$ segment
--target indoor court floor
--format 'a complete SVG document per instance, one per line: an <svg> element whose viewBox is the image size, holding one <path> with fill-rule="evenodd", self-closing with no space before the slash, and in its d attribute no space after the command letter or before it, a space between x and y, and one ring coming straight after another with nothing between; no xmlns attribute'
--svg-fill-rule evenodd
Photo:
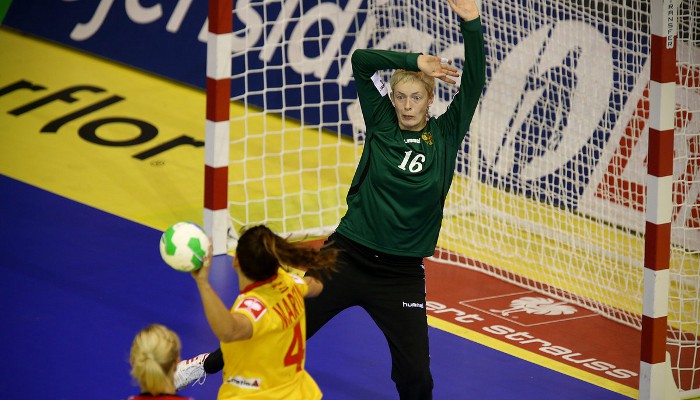
<svg viewBox="0 0 700 400"><path fill-rule="evenodd" d="M188 275L173 271L164 266L158 251L159 231L76 202L2 175L0 179L2 231L2 301L5 324L1 331L4 361L0 366L2 392L15 400L56 399L124 399L138 391L129 377L128 353L133 335L144 326L156 322L169 326L181 336L185 357L217 348L217 343L205 320L194 283ZM461 399L614 400L628 397L431 327L430 336L436 399L453 400ZM361 310L351 309L340 315L308 342L307 368L319 383L327 399L336 400L396 399L391 379L388 350L381 334ZM237 285L228 256L217 256L214 279L217 290L228 304L232 303ZM197 399L215 399L221 375L209 376L204 385L191 387L180 393Z"/></svg>
<svg viewBox="0 0 700 400"><path fill-rule="evenodd" d="M185 358L217 348L217 343L206 322L192 277L167 268L159 256L158 244L162 230L180 220L202 221L203 149L176 149L144 160L133 157L179 135L204 138L204 96L203 92L0 28L0 48L14 50L0 53L0 242L2 246L0 304L2 308L0 392L14 400L59 399L126 399L139 391L129 376L128 353L134 334L149 323L163 323L179 333ZM636 397L636 381L612 380L570 364L550 360L467 329L437 318L437 314L430 316L431 357L436 400L488 399L549 400L616 400ZM361 309L348 309L307 342L307 368L323 390L326 400L397 399L390 377L390 358L383 336ZM621 351L628 370L636 368L635 337L608 332L593 337L568 324L576 321L561 321L551 324L532 323L527 329L540 335L551 335L569 346L582 345L599 359ZM227 305L235 299L237 284L228 256L217 256L213 267L212 282ZM440 281L456 271L456 267L430 266L428 292L437 302L462 301L461 292ZM123 139L137 134L128 126L115 134L96 130L95 126L114 121L138 121L155 128L158 136L139 142ZM187 388L180 393L198 400L214 399L222 376L216 373L202 385ZM75 94L76 102L41 103L40 99L62 90L89 85L102 90ZM104 109L74 114L105 97L118 95L122 101ZM17 82L29 82L41 88L34 91L1 91ZM577 319L600 329L595 315ZM596 342L596 337L611 340L619 336L618 342ZM484 288L483 281L472 281L470 286ZM501 319L501 324L517 322Z"/></svg>

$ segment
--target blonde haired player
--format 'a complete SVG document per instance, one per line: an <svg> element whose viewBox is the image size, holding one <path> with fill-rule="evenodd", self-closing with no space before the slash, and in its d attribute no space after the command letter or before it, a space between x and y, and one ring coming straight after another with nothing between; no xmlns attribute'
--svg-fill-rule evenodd
<svg viewBox="0 0 700 400"><path fill-rule="evenodd" d="M141 390L141 394L129 398L129 400L186 400L186 398L176 395L176 390L174 382L174 375L177 364L180 360L181 343L176 333L161 324L152 324L139 331L133 340L130 353L131 374L138 383Z"/></svg>
<svg viewBox="0 0 700 400"><path fill-rule="evenodd" d="M323 397L320 389L305 369L306 331L305 296L317 296L324 287L319 280L310 276L303 278L288 273L281 265L302 267L308 270L307 274L319 276L319 272L330 271L334 268L336 252L332 250L320 252L301 243L292 243L277 235L265 226L255 226L242 232L238 241L232 268L238 273L240 293L229 311L209 283L211 256L206 257L203 267L191 274L195 280L201 297L206 317L212 330L220 341L224 361L223 382L219 390L218 399L314 400Z"/></svg>

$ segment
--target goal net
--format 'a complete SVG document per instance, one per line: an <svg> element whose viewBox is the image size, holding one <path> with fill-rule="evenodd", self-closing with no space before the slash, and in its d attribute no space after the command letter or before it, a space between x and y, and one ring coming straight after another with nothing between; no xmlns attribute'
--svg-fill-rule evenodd
<svg viewBox="0 0 700 400"><path fill-rule="evenodd" d="M480 3L487 55L487 83L470 130L464 141L447 204L435 261L458 264L587 308L631 327L641 328L645 233L645 198L650 86L650 1L499 0ZM420 52L448 57L461 67L463 54L456 16L443 0L236 0L233 21L228 200L231 244L239 227L262 222L285 234L311 238L326 237L335 227L346 210L345 197L363 144L364 128L348 61L353 49L366 47ZM689 394L700 389L699 343L700 322L700 0L674 1L677 25L676 131L673 153L673 209L668 326L668 345L677 387ZM456 89L438 81L432 114L442 113Z"/></svg>

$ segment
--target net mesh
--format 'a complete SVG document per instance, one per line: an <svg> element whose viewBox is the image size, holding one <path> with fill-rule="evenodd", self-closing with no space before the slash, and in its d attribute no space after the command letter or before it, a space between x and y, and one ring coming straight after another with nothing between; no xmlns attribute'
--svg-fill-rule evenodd
<svg viewBox="0 0 700 400"><path fill-rule="evenodd" d="M487 83L469 133L464 141L447 204L435 261L455 263L588 308L629 326L640 328L644 269L645 196L649 109L650 1L623 1L505 0L481 3L487 58ZM231 136L229 174L229 209L234 230L249 224L264 223L285 234L316 238L330 234L346 210L345 197L363 144L364 126L352 81L349 56L354 48L365 47L421 52L449 58L461 69L463 53L456 17L444 0L309 1L250 0L236 2L234 21ZM677 1L677 43L676 128L674 150L674 196L668 338L677 386L687 392L700 389L700 322L700 36L700 1ZM438 81L432 114L442 114L456 88Z"/></svg>

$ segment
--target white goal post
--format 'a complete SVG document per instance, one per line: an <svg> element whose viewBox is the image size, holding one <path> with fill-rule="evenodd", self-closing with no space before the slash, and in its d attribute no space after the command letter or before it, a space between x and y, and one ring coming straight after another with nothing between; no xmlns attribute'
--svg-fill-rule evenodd
<svg viewBox="0 0 700 400"><path fill-rule="evenodd" d="M679 397L700 396L700 84L700 0L625 0L619 1L501 0L480 2L487 54L487 83L470 130L464 142L448 199L435 261L460 265L593 310L621 323L644 331L643 353L640 398L651 398L667 355ZM213 237L217 255L235 244L238 228L264 222L283 234L317 239L330 234L346 210L345 197L362 147L364 128L348 61L353 49L367 47L423 52L450 58L461 68L461 40L455 15L444 0L239 0L210 0L207 72L207 102L205 228ZM432 113L441 114L456 89L439 81ZM651 77L663 67L662 81ZM645 360L645 350L655 355Z"/></svg>

